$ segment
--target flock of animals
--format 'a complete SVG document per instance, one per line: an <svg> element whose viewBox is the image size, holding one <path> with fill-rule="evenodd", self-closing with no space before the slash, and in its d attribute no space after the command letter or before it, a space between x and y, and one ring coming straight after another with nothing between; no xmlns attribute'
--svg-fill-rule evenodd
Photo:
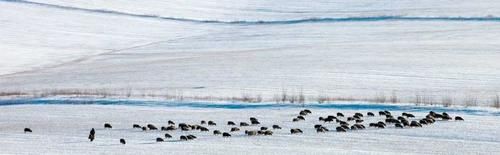
<svg viewBox="0 0 500 155"><path fill-rule="evenodd" d="M230 131L210 130L209 127L218 125L213 121L207 121L203 120L198 124L176 123L170 120L167 122L167 126L162 126L159 128L152 124L148 124L144 126L137 124L133 124L132 128L144 131L153 130L159 130L167 132L160 137L156 138L156 142L163 142L167 139L173 139L173 136L168 132L177 130L184 131L193 131L208 132L212 131L214 136L231 137L233 133L242 132L243 129L246 136L256 136L258 135L269 136L273 135L273 130L280 130L283 128L279 125L275 124L270 127L261 126L260 121L254 117L250 117L249 122L239 122L239 124L229 120L225 125L230 126ZM403 113L399 116L394 115L388 111L378 111L378 117L382 117L381 121L368 123L368 127L383 129L391 125L397 128L417 128L433 124L438 121L450 121L448 120L464 121L463 117L457 116L453 117L445 112L441 113L430 111L424 118L416 119L414 115L410 113ZM322 133L331 131L340 132L345 132L366 129L364 117L377 117L373 112L367 112L366 114L356 113L351 116L346 116L342 113L339 112L334 115L330 115L318 118L318 123L312 126L318 133ZM292 122L296 122L305 121L306 117L312 113L312 111L308 109L300 110L298 117L292 118ZM197 139L196 135L189 134L179 136L179 141L188 141ZM96 132L94 128L92 128L89 134L88 139L92 142L96 137ZM299 128L290 128L290 134L299 134L303 133L303 130ZM338 126L333 130L326 127L327 124L335 124ZM105 122L104 129L113 129L111 124ZM260 127L258 130L247 130L249 126ZM30 128L25 128L24 133L33 132ZM122 144L126 144L126 140L122 138L118 140Z"/></svg>

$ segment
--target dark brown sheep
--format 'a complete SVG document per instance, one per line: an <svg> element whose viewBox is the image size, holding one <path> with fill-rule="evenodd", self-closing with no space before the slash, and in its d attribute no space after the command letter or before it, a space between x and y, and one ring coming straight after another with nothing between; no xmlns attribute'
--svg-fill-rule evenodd
<svg viewBox="0 0 500 155"><path fill-rule="evenodd" d="M206 124L206 122L207 121L203 120L199 123L203 125L204 124Z"/></svg>
<svg viewBox="0 0 500 155"><path fill-rule="evenodd" d="M216 123L212 121L208 121L208 125L211 126L216 126Z"/></svg>
<svg viewBox="0 0 500 155"><path fill-rule="evenodd" d="M170 134L166 133L164 135L165 138L172 138L172 136Z"/></svg>
<svg viewBox="0 0 500 155"><path fill-rule="evenodd" d="M228 125L237 125L232 121L228 121L227 124Z"/></svg>
<svg viewBox="0 0 500 155"><path fill-rule="evenodd" d="M272 128L275 129L283 129L278 125L273 125Z"/></svg>
<svg viewBox="0 0 500 155"><path fill-rule="evenodd" d="M226 132L225 132L221 135L224 137L231 137L231 134L230 134Z"/></svg>
<svg viewBox="0 0 500 155"><path fill-rule="evenodd" d="M222 134L221 131L217 130L214 130L213 133L214 135L218 135Z"/></svg>
<svg viewBox="0 0 500 155"><path fill-rule="evenodd" d="M368 111L367 116L372 117L376 116L373 114L375 113L370 112L369 113Z"/></svg>
<svg viewBox="0 0 500 155"><path fill-rule="evenodd" d="M158 128L152 124L148 124L147 126L149 129L150 130L158 130Z"/></svg>
<svg viewBox="0 0 500 155"><path fill-rule="evenodd" d="M240 129L236 127L233 127L233 129L232 127L230 131L233 132L240 131Z"/></svg>
<svg viewBox="0 0 500 155"><path fill-rule="evenodd" d="M458 116L456 116L455 119L457 121L464 121L464 119L462 117Z"/></svg>
<svg viewBox="0 0 500 155"><path fill-rule="evenodd" d="M336 130L338 132L347 132L347 130L345 128L341 127L337 127Z"/></svg>
<svg viewBox="0 0 500 155"><path fill-rule="evenodd" d="M173 121L169 120L168 123L168 125L175 125L175 123Z"/></svg>
<svg viewBox="0 0 500 155"><path fill-rule="evenodd" d="M104 128L107 128L111 129L112 127L109 123L105 123L104 126Z"/></svg>
<svg viewBox="0 0 500 155"><path fill-rule="evenodd" d="M133 128L140 128L138 129L143 128L141 126L137 124L133 124Z"/></svg>
<svg viewBox="0 0 500 155"><path fill-rule="evenodd" d="M188 137L183 135L181 137L180 135L180 140L183 141L187 141L188 139Z"/></svg>
<svg viewBox="0 0 500 155"><path fill-rule="evenodd" d="M260 130L268 130L268 127L261 127Z"/></svg>
<svg viewBox="0 0 500 155"><path fill-rule="evenodd" d="M240 122L240 126L249 126L249 124L245 122Z"/></svg>
<svg viewBox="0 0 500 155"><path fill-rule="evenodd" d="M337 113L337 117L344 117L344 114L339 112Z"/></svg>
<svg viewBox="0 0 500 155"><path fill-rule="evenodd" d="M120 143L122 144L126 144L126 143L125 139L120 139Z"/></svg>
<svg viewBox="0 0 500 155"><path fill-rule="evenodd" d="M156 142L164 142L164 139L163 139L159 137L157 139L156 137Z"/></svg>
<svg viewBox="0 0 500 155"><path fill-rule="evenodd" d="M301 129L295 128L296 129L292 129L290 130L291 134L296 134L303 133Z"/></svg>

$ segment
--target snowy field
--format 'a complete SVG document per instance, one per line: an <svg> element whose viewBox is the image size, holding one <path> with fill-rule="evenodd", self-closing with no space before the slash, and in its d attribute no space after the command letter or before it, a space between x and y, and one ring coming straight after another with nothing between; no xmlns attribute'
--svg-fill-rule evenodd
<svg viewBox="0 0 500 155"><path fill-rule="evenodd" d="M427 96L437 102L447 97L459 103L469 98L476 99L485 105L500 89L500 36L499 1L482 0L478 1L429 0L419 1L366 0L353 2L327 1L301 2L254 0L222 1L218 0L198 1L175 0L166 2L149 0L142 1L106 0L38 0L34 1L14 0L0 0L0 51L0 86L3 92L17 91L28 92L61 89L103 90L118 93L133 89L140 94L182 94L186 96L205 96L232 97L244 94L269 98L286 90L289 94L302 92L309 96L320 96L368 98L379 95L391 96L393 92L404 102L414 101L416 95Z"/></svg>
<svg viewBox="0 0 500 155"><path fill-rule="evenodd" d="M500 150L500 125L498 121L500 115L498 111L484 110L428 108L406 106L391 106L372 104L351 104L341 103L325 105L321 107L314 106L306 107L312 111L305 121L297 122L292 122L292 118L297 116L302 107L278 105L259 106L244 104L238 104L234 106L198 103L184 104L189 106L165 106L172 103L165 103L153 106L95 105L78 105L40 104L49 102L45 101L38 104L16 105L5 105L0 107L0 154L155 154L159 153L178 154L448 154L452 155L465 154L497 154ZM391 123L384 129L368 128L364 130L350 131L339 133L334 131L339 123L324 123L317 121L320 116L334 115L338 112L343 112L346 116L352 116L356 111L365 114L363 125L386 119L377 113L381 110L390 110L394 116L399 116L403 112L409 112L416 115L416 119L423 118L431 109L439 113L447 111L451 116L462 116L466 121L438 121L431 125L425 125L421 128L412 128L396 129ZM211 132L189 131L144 131L132 128L133 124L145 125L151 123L158 127L167 125L168 119L178 123L199 124L201 120L214 121L216 126L207 126ZM232 126L225 125L227 121L242 122L249 122L249 117L255 117L260 120L261 125L241 127L241 131L231 133L233 137L227 138L211 135L214 129L228 132ZM271 136L246 136L243 130L255 130L263 126L270 127L275 124L280 125L282 130L271 130L275 133ZM333 131L323 133L315 133L314 124L321 124ZM195 140L187 141L180 141L178 136L192 134L199 137ZM162 137L166 133L172 134L173 138L160 143L155 142L156 137ZM96 138L94 142L89 142L87 138L91 128L96 128ZM299 128L303 130L303 134L290 134L290 128ZM110 123L114 129L104 129L103 123ZM33 133L22 133L25 127L31 128ZM126 139L127 144L123 145L118 142L120 138ZM374 112L376 117L367 117L366 112Z"/></svg>

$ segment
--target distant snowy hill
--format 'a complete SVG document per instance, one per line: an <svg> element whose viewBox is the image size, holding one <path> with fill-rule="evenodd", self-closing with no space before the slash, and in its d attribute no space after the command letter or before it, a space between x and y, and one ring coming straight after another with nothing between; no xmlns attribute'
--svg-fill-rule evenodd
<svg viewBox="0 0 500 155"><path fill-rule="evenodd" d="M291 94L302 92L309 96L325 95L329 96L362 98L380 95L388 96L394 93L404 100L409 101L420 95L428 96L437 101L449 97L461 100L474 97L486 102L500 90L500 1L481 0L477 1L430 0L418 1L369 0L355 1L319 1L213 0L204 1L184 0L165 1L145 0L31 0L0 0L0 91L16 91L31 92L35 90L60 89L104 89L110 91L134 90L158 94L173 92L189 96L209 96L230 97L244 94L259 95L270 98L280 93L284 90Z"/></svg>

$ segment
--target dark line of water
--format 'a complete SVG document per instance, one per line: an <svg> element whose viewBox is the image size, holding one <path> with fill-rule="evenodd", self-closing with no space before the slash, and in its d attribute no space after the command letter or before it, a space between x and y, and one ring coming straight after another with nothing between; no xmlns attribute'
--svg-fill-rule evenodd
<svg viewBox="0 0 500 155"><path fill-rule="evenodd" d="M312 23L322 23L345 22L366 22L389 21L445 21L468 22L500 22L500 17L425 17L393 16L383 16L361 17L328 18L309 18L301 19L279 20L275 20L247 21L231 21L209 20L203 20L183 18L169 17L160 16L156 15L138 14L123 12L109 10L81 8L75 7L44 3L27 1L23 0L0 0L0 1L9 2L21 3L41 6L60 9L81 11L88 12L106 14L144 18L167 20L173 21L186 22L197 23L220 24L247 25L276 25L289 24Z"/></svg>

